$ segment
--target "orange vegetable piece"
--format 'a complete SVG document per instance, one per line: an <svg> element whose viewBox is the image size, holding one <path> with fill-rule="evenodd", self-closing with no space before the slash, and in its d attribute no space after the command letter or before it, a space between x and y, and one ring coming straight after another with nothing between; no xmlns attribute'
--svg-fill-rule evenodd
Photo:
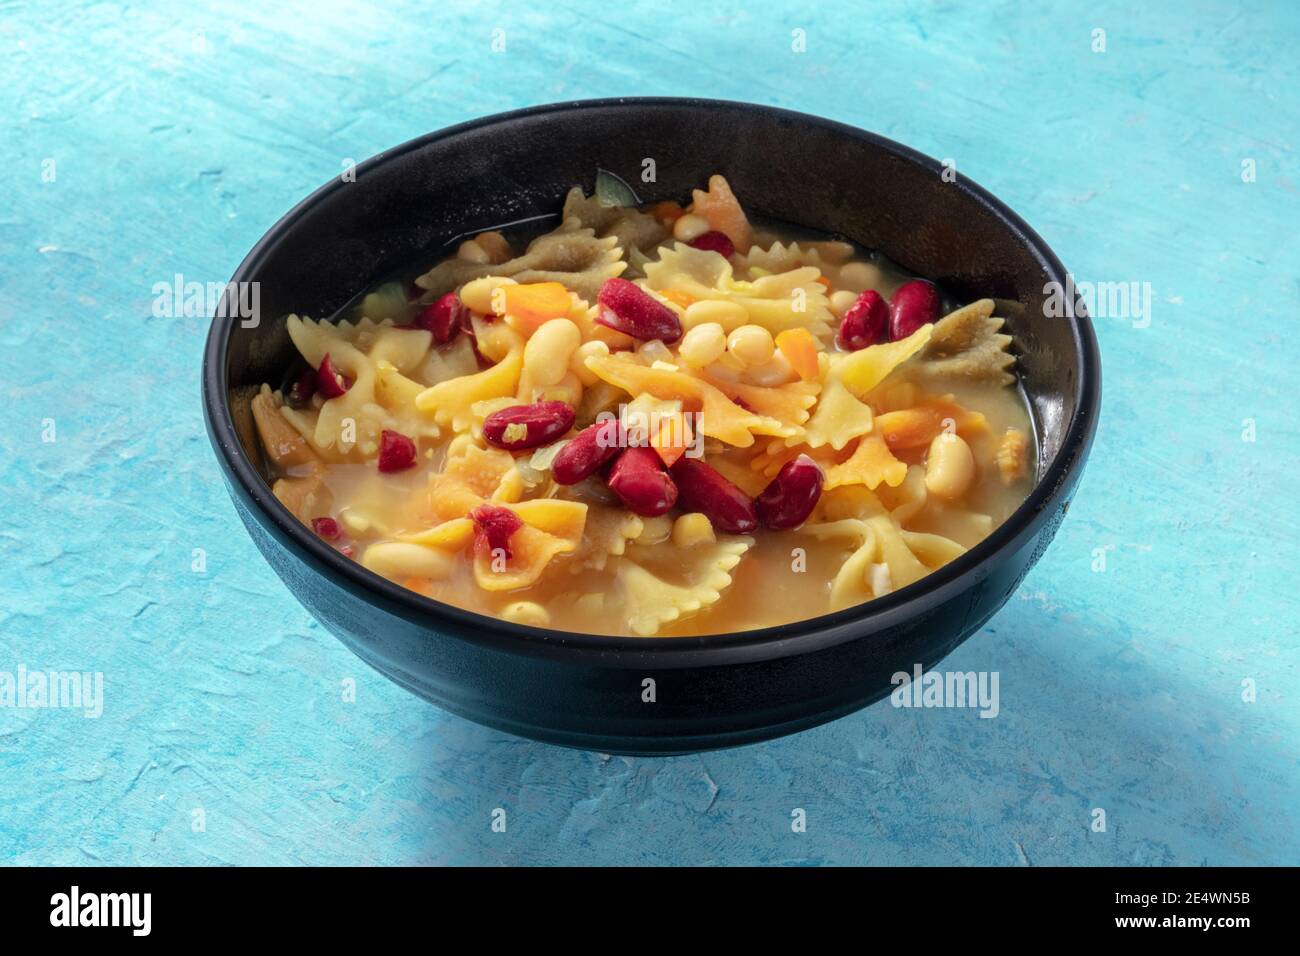
<svg viewBox="0 0 1300 956"><path fill-rule="evenodd" d="M671 229L676 220L685 214L685 210L677 203L673 201L661 201L649 207L646 212L655 217L665 228Z"/></svg>
<svg viewBox="0 0 1300 956"><path fill-rule="evenodd" d="M692 429L682 412L660 418L658 431L650 438L649 444L656 452L666 467L670 467L684 454L692 439Z"/></svg>
<svg viewBox="0 0 1300 956"><path fill-rule="evenodd" d="M820 275L814 280L822 285L829 292L831 288L830 280L825 275Z"/></svg>
<svg viewBox="0 0 1300 956"><path fill-rule="evenodd" d="M945 429L944 422L950 420L955 423L955 431L965 434L976 433L987 430L987 421L982 413L970 411L946 399L937 399L906 409L888 412L875 417L875 431L882 435L890 449L904 449L927 445Z"/></svg>
<svg viewBox="0 0 1300 956"><path fill-rule="evenodd" d="M566 316L571 308L571 298L567 289L558 281L500 286L504 299L504 313L514 317L531 331L549 319Z"/></svg>
<svg viewBox="0 0 1300 956"><path fill-rule="evenodd" d="M814 338L808 329L797 327L780 332L776 337L775 344L803 381L811 381L820 377L820 369L817 346Z"/></svg>
<svg viewBox="0 0 1300 956"><path fill-rule="evenodd" d="M695 298L682 290L671 288L670 289L658 290L658 294L684 309L697 300Z"/></svg>
<svg viewBox="0 0 1300 956"><path fill-rule="evenodd" d="M890 449L910 448L929 444L943 429L943 416L936 408L924 406L915 407L887 413L878 416L874 419L876 432L882 436Z"/></svg>

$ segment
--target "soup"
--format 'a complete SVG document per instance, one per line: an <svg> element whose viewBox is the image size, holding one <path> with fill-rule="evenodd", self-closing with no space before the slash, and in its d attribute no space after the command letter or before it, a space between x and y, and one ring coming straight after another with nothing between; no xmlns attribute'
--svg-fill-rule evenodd
<svg viewBox="0 0 1300 956"><path fill-rule="evenodd" d="M303 361L276 390L264 384L252 410L278 499L323 539L374 572L434 599L512 622L591 633L661 637L726 633L792 622L858 605L918 581L981 541L1026 498L1034 471L1033 432L995 302L945 303L940 289L845 241L751 222L723 177L714 175L686 207L672 201L638 207L626 186L602 176L594 196L571 190L557 228L527 241L492 230L463 240L455 252L408 284L388 282L363 297L346 318L326 322L290 315L287 329Z"/></svg>

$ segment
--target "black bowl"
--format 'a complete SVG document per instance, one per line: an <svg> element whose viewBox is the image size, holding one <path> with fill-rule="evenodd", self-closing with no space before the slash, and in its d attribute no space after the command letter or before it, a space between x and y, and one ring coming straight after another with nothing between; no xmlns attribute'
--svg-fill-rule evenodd
<svg viewBox="0 0 1300 956"><path fill-rule="evenodd" d="M1041 239L1002 203L963 177L945 183L939 163L889 140L834 122L773 108L729 102L658 98L577 102L498 115L436 132L376 156L358 168L355 182L331 181L303 201L271 229L242 262L232 281L260 283L260 323L217 315L207 343L202 376L206 424L238 513L263 555L305 607L356 654L396 682L453 713L514 734L580 748L631 754L680 753L747 743L795 732L850 713L888 694L893 673L936 664L1003 605L1055 535L1082 471L1096 426L1101 375L1094 332L1087 317L1046 318L1045 287L1054 281L1067 289L1065 269ZM710 173L723 172L749 208L767 217L847 236L943 286L958 299L998 298L1016 340L1021 374L1033 408L1040 456L1036 487L1015 514L974 549L917 583L862 606L779 627L700 638L637 638L593 636L515 625L439 603L381 578L335 552L300 523L270 494L247 403L258 383L278 382L295 354L281 316L290 312L330 316L371 283L436 259L455 235L555 212L572 184L591 188L598 166L635 182L643 200L684 197ZM647 186L639 174L652 159L658 180ZM654 702L645 701L646 680L654 680Z"/></svg>

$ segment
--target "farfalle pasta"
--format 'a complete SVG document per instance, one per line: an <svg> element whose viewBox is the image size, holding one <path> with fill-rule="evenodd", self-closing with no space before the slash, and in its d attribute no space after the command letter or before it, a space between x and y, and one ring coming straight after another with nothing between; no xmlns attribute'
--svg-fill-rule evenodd
<svg viewBox="0 0 1300 956"><path fill-rule="evenodd" d="M984 540L1026 497L1034 470L1033 430L1016 382L1013 343L992 299L949 304L938 288L841 239L770 227L743 206L725 178L715 174L682 205L670 200L641 207L625 184L603 171L592 196L575 186L564 199L557 229L532 237L487 230L462 241L454 256L369 291L349 313L326 320L290 315L286 327L301 360L276 389L264 385L251 407L276 497L321 538L366 568L425 596L516 623L581 632L664 637L736 632L842 611L916 583Z"/></svg>

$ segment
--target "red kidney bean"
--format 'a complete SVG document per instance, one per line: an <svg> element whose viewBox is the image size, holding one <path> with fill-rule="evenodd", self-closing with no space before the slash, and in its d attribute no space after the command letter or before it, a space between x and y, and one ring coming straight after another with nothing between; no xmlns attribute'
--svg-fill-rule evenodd
<svg viewBox="0 0 1300 956"><path fill-rule="evenodd" d="M562 436L573 426L575 415L573 408L561 401L542 401L531 404L509 407L493 413L485 419L483 427L484 439L493 445L512 451L531 449L547 443Z"/></svg>
<svg viewBox="0 0 1300 956"><path fill-rule="evenodd" d="M805 522L816 505L822 492L824 476L820 467L808 456L802 454L784 465L773 480L755 501L756 511L765 526L773 530L785 530L797 527Z"/></svg>
<svg viewBox="0 0 1300 956"><path fill-rule="evenodd" d="M523 527L523 521L511 509L486 503L477 506L469 512L469 516L476 526L475 545L477 549L491 553L501 550L507 559L514 557L509 542L516 531Z"/></svg>
<svg viewBox="0 0 1300 956"><path fill-rule="evenodd" d="M610 278L604 282L597 298L600 309L596 322L641 340L659 339L666 343L678 341L682 334L681 324L676 314L633 283L620 278Z"/></svg>
<svg viewBox="0 0 1300 956"><path fill-rule="evenodd" d="M449 292L421 310L414 323L416 327L430 331L436 344L441 345L450 342L460 330L465 321L467 310L455 292Z"/></svg>
<svg viewBox="0 0 1300 956"><path fill-rule="evenodd" d="M895 291L891 301L890 340L897 341L908 337L923 325L935 322L940 316L941 304L938 292L935 285L920 279L907 281Z"/></svg>
<svg viewBox="0 0 1300 956"><path fill-rule="evenodd" d="M688 243L691 247L706 251L713 251L719 253L725 258L729 258L735 251L733 243L727 235L719 231L709 231L702 234L695 239Z"/></svg>
<svg viewBox="0 0 1300 956"><path fill-rule="evenodd" d="M314 532L323 539L329 541L337 540L341 535L341 531L340 527L335 519L331 517L317 517L312 520L312 527Z"/></svg>
<svg viewBox="0 0 1300 956"><path fill-rule="evenodd" d="M741 534L757 529L758 521L753 500L710 465L699 459L682 456L672 467L672 475L679 489L678 503L684 510L701 512L707 516L714 527L726 533Z"/></svg>
<svg viewBox="0 0 1300 956"><path fill-rule="evenodd" d="M854 351L876 344L881 341L887 330L890 318L890 309L881 295L873 290L867 290L847 309L842 317L837 334L837 343L843 350Z"/></svg>
<svg viewBox="0 0 1300 956"><path fill-rule="evenodd" d="M405 470L415 466L417 456L416 445L412 439L400 433L386 429L381 431L378 459L378 471L388 473Z"/></svg>
<svg viewBox="0 0 1300 956"><path fill-rule="evenodd" d="M328 399L339 397L346 393L351 386L352 382L334 369L329 355L327 352L323 357L317 372L317 387L321 394Z"/></svg>
<svg viewBox="0 0 1300 956"><path fill-rule="evenodd" d="M292 407L301 408L309 404L311 397L316 393L318 384L318 375L315 369L307 368L296 379L286 395L286 402Z"/></svg>
<svg viewBox="0 0 1300 956"><path fill-rule="evenodd" d="M619 420L612 418L592 425L582 431L563 447L553 460L551 470L555 481L562 485L572 485L587 478L618 453L622 444Z"/></svg>
<svg viewBox="0 0 1300 956"><path fill-rule="evenodd" d="M646 447L632 447L624 450L614 463L607 478L608 487L635 513L644 517L656 517L669 511L677 501L678 490L673 479L663 468L661 460L653 449Z"/></svg>

